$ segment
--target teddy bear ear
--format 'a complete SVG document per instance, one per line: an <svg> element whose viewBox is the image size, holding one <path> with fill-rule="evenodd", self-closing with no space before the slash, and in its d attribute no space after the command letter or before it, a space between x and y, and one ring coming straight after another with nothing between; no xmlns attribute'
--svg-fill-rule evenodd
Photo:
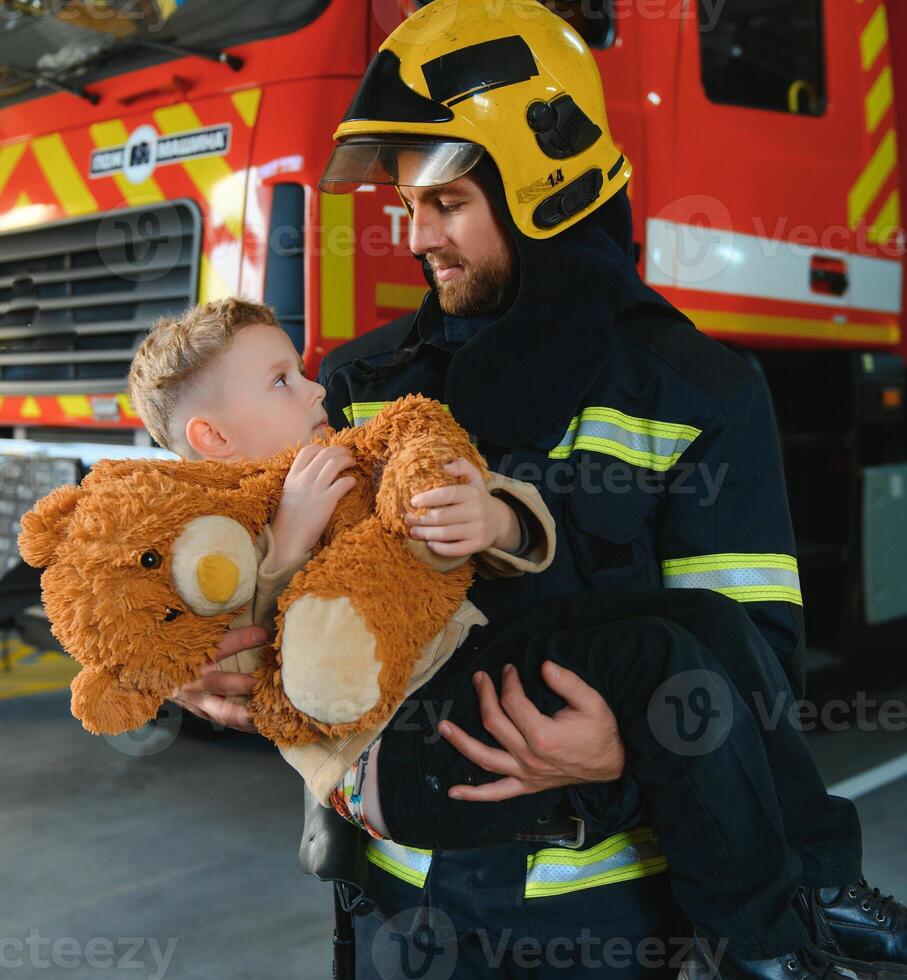
<svg viewBox="0 0 907 980"><path fill-rule="evenodd" d="M57 548L63 539L67 525L77 504L83 493L80 487L70 485L65 485L57 488L40 500L21 518L21 528L18 540L18 546L21 557L30 565L37 568L45 567L52 563Z"/></svg>

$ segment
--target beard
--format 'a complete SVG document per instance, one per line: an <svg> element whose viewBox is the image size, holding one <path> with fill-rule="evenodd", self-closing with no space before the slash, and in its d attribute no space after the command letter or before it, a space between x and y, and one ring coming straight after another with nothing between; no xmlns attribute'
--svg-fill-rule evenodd
<svg viewBox="0 0 907 980"><path fill-rule="evenodd" d="M515 297L515 282L513 254L509 251L503 250L480 263L470 263L455 255L440 254L433 257L432 267L433 277L442 312L464 318L478 315L495 313L510 307ZM451 280L441 281L434 274L434 265L461 265L461 272Z"/></svg>

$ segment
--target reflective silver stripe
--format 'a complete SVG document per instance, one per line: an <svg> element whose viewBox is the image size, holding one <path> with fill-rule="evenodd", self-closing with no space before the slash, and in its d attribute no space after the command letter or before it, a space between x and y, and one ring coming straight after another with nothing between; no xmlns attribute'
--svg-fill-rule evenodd
<svg viewBox="0 0 907 980"><path fill-rule="evenodd" d="M370 838L366 847L366 856L369 861L385 871L417 887L423 886L431 864L432 854L430 850L408 847L389 840L379 840Z"/></svg>
<svg viewBox="0 0 907 980"><path fill-rule="evenodd" d="M668 560L662 563L663 584L667 588L701 588L722 593L741 602L785 601L803 605L797 562L793 556L778 554L734 554L707 555Z"/></svg>
<svg viewBox="0 0 907 980"><path fill-rule="evenodd" d="M389 402L383 401L369 402L354 403L343 408L343 412L347 419L352 425L357 426L361 425L375 417L378 413Z"/></svg>
<svg viewBox="0 0 907 980"><path fill-rule="evenodd" d="M526 898L546 897L609 884L662 872L667 869L667 863L660 850L656 835L649 829L616 835L585 851L576 852L565 849L545 849L527 857Z"/></svg>
<svg viewBox="0 0 907 980"><path fill-rule="evenodd" d="M605 406L589 406L582 411L581 415L573 419L560 443L548 453L550 458L567 458L573 451L584 450L610 455L631 464L662 472L671 468L702 431L695 427L634 417Z"/></svg>

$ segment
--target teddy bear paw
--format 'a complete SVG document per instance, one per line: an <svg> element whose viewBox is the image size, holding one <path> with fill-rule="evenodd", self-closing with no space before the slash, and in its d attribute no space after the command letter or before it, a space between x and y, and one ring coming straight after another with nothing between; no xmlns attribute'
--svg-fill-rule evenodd
<svg viewBox="0 0 907 980"><path fill-rule="evenodd" d="M304 595L289 606L285 614L281 641L282 681L285 693L296 708L312 718L329 725L355 721L376 704L380 696L379 676L381 665L377 658L377 641L347 597L323 598L311 595Z"/></svg>

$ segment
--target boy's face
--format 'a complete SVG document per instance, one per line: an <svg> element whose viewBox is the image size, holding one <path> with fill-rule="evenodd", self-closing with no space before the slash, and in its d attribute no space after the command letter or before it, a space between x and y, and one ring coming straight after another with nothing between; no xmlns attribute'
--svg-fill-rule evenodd
<svg viewBox="0 0 907 980"><path fill-rule="evenodd" d="M311 442L313 436L322 433L327 417L322 404L326 393L323 386L304 377L300 357L286 333L278 327L263 323L245 326L235 334L230 347L211 364L208 382L213 396L206 416L210 425L218 430L225 441L223 459L235 459L270 456L292 444Z"/></svg>

